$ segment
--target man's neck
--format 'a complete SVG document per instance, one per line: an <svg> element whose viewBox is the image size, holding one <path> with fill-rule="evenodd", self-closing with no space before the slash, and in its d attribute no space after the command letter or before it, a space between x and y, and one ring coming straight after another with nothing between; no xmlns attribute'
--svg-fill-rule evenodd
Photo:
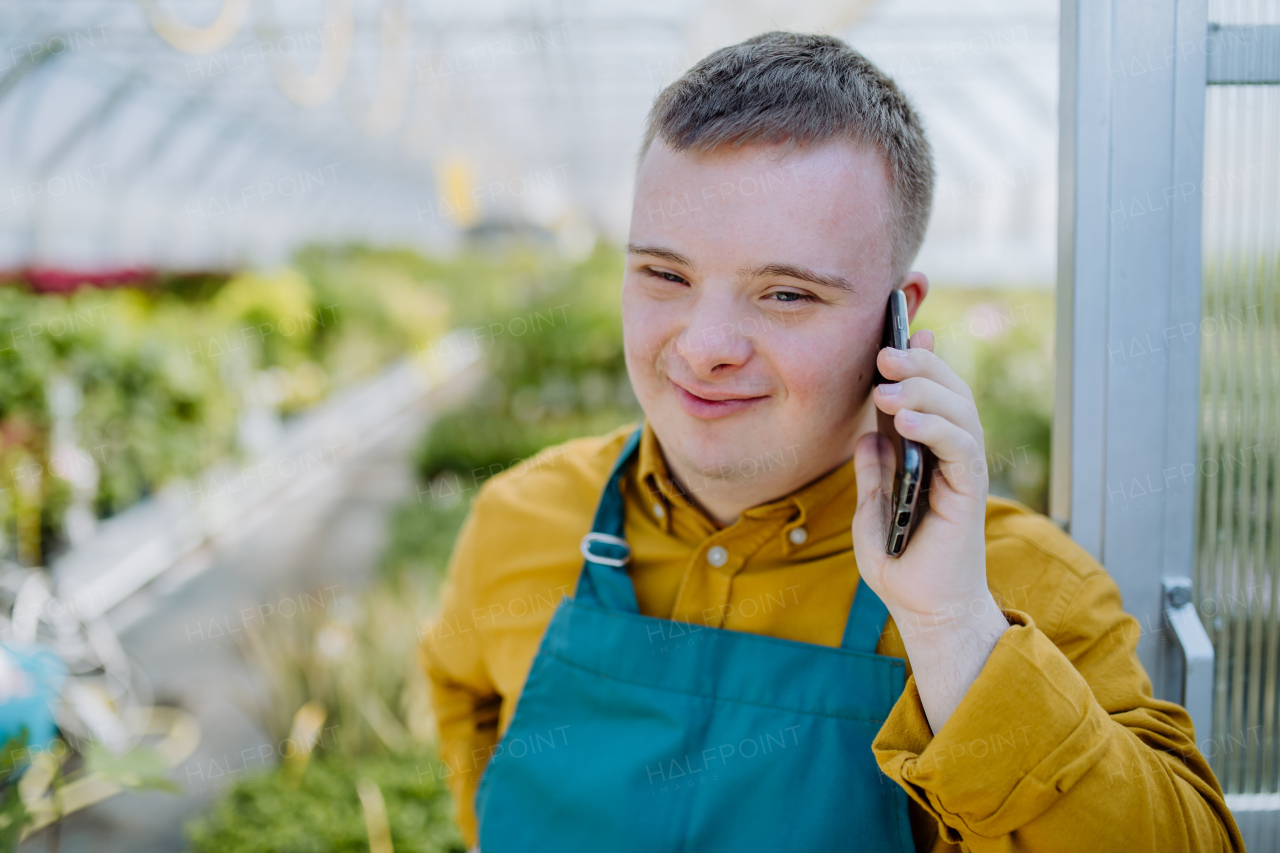
<svg viewBox="0 0 1280 853"><path fill-rule="evenodd" d="M682 473L679 465L674 465L668 460L668 469L676 486L688 500L721 526L726 527L735 523L745 509L767 502L777 496L767 497L761 500L744 500L741 492L734 494L730 484L723 480L708 478L701 473L694 473L692 477ZM698 487L690 487L695 482Z"/></svg>
<svg viewBox="0 0 1280 853"><path fill-rule="evenodd" d="M668 471L676 485L689 501L718 523L726 527L735 523L745 510L780 499L827 475L851 459L857 439L864 433L875 429L874 407L868 404L858 416L858 427L842 452L818 460L797 455L794 465L784 466L772 476L739 477L731 479L708 476L708 472L688 467L674 454L669 454L658 444Z"/></svg>
<svg viewBox="0 0 1280 853"><path fill-rule="evenodd" d="M695 481L705 484L700 488L692 489L687 486L687 481L672 467L671 472L677 486L688 500L721 526L727 527L735 523L746 509L773 501L790 493L793 489L782 487L771 491L759 490L759 497L739 483L722 480L709 481L700 474L695 474Z"/></svg>

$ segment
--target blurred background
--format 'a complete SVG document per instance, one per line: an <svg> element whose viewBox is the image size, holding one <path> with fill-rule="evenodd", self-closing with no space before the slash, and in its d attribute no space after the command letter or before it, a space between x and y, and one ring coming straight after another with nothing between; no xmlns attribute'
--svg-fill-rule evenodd
<svg viewBox="0 0 1280 853"><path fill-rule="evenodd" d="M659 0L649 3L488 0L452 6L405 0L11 0L0 7L0 582L6 641L40 640L56 650L66 669L60 740L26 746L27 849L169 851L364 850L385 828L400 852L457 850L416 652L417 627L430 616L454 535L479 484L549 443L614 428L639 415L623 367L617 300L641 122L658 91L709 51L772 28L839 34L892 75L920 110L935 151L939 179L933 218L918 265L935 283L917 323L937 330L938 350L974 388L984 420L993 491L1046 511L1052 393L1057 172L1058 8L1052 0Z"/></svg>

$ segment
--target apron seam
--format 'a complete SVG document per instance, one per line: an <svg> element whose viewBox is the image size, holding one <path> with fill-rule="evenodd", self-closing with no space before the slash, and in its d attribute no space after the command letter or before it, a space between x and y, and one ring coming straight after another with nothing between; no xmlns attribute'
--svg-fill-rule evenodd
<svg viewBox="0 0 1280 853"><path fill-rule="evenodd" d="M894 667L901 666L905 668L905 659L873 652L863 652L842 647L790 639L768 635L698 624L681 620L665 619L607 607L588 602L582 602L575 598L573 602L574 606L610 616L621 616L636 621L645 620L675 623L694 627L688 633L693 634L703 631L720 631L752 637L760 641L785 648L816 649L861 657L887 661Z"/></svg>
<svg viewBox="0 0 1280 853"><path fill-rule="evenodd" d="M734 703L803 715L863 722L884 724L887 718L863 717L840 714L814 712L729 697L718 694L695 693L687 691L636 682L598 671L563 657L553 652L549 652L550 656L565 665L594 675L604 679L633 686L702 699Z"/></svg>

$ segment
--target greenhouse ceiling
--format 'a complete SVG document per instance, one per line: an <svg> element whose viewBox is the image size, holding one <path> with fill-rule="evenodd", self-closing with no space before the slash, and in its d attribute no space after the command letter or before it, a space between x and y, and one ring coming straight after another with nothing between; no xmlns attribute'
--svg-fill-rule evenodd
<svg viewBox="0 0 1280 853"><path fill-rule="evenodd" d="M935 147L940 177L934 217L922 259L941 281L1045 284L1052 281L1056 170L1056 4L1049 0L987 0L958 7L933 0L749 0L647 3L486 0L461 5L388 0L8 0L0 9L0 269L44 269L108 275L133 268L193 270L279 263L303 243L356 241L446 251L471 235L535 230L572 255L601 235L618 241L626 235L635 149L645 113L659 89L711 49L773 27L840 34L894 75L922 111Z"/></svg>

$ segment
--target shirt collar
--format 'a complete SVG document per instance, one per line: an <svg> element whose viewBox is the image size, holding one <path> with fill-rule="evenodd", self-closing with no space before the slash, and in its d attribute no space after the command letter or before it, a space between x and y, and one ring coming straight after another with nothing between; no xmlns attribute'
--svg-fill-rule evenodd
<svg viewBox="0 0 1280 853"><path fill-rule="evenodd" d="M678 506L684 511L694 512L707 521L712 521L696 507L687 500L671 476L656 436L648 421L644 419L636 464L636 477L655 509L662 508L660 523L666 533L671 533L671 518L674 508Z"/></svg>

